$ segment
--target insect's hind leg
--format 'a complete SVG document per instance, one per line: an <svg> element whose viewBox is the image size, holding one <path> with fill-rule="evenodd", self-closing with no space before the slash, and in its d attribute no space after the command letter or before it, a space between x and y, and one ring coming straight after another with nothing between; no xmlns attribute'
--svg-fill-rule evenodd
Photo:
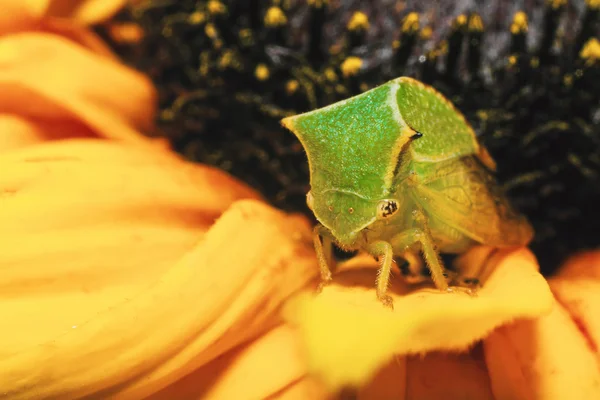
<svg viewBox="0 0 600 400"><path fill-rule="evenodd" d="M447 281L444 268L435 248L433 240L424 230L417 228L410 228L398 234L392 238L391 243L395 253L404 253L405 251L416 243L419 243L426 263L430 271L433 280L436 287L443 291L448 291L449 287Z"/></svg>
<svg viewBox="0 0 600 400"><path fill-rule="evenodd" d="M323 225L317 224L313 231L313 241L318 262L321 277L321 281L317 288L317 292L322 291L323 287L330 283L332 280L332 274L335 267L335 261L333 255L333 243L329 233Z"/></svg>

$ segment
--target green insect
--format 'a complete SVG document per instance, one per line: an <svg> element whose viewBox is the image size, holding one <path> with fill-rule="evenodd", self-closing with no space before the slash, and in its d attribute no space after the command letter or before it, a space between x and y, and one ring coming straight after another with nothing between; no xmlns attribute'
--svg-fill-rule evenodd
<svg viewBox="0 0 600 400"><path fill-rule="evenodd" d="M332 280L332 247L334 243L342 249L365 251L379 259L381 264L376 284L377 297L387 306L392 306L392 299L387 293L394 255L413 261L421 253L429 269L436 287L443 291L451 290L438 252L460 254L476 244L483 244L495 247L519 247L528 244L534 234L527 220L512 210L494 178L495 163L486 150L477 140L474 132L461 113L437 91L412 78L400 77L359 95L313 111L283 119L282 123L297 136L306 151L309 164L311 189L307 194L307 203L319 222L314 231L314 241L322 279L321 287Z"/></svg>

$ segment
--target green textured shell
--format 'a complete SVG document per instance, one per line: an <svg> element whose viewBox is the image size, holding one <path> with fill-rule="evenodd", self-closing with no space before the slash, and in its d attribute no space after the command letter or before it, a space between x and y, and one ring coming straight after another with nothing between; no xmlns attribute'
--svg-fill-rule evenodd
<svg viewBox="0 0 600 400"><path fill-rule="evenodd" d="M487 165L493 167L493 162L477 141L474 132L460 112L436 90L412 78L400 77L361 94L320 109L286 118L281 122L297 136L305 149L309 163L312 191L316 193L332 189L350 192L367 199L381 198L389 193L393 179L393 174L401 149L417 131L423 135L411 145L410 151L414 160L436 162L472 154L478 156Z"/></svg>

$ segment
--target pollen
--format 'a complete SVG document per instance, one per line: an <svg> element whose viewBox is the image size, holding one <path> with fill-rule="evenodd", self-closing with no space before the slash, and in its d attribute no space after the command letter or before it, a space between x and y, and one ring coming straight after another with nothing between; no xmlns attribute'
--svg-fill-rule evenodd
<svg viewBox="0 0 600 400"><path fill-rule="evenodd" d="M483 32L484 28L483 22L481 17L479 15L475 14L474 13L469 20L468 27L469 30L473 32Z"/></svg>
<svg viewBox="0 0 600 400"><path fill-rule="evenodd" d="M423 40L430 40L433 34L433 30L432 30L431 26L426 26L421 30L420 37Z"/></svg>
<svg viewBox="0 0 600 400"><path fill-rule="evenodd" d="M420 26L418 13L414 12L410 12L404 19L402 23L401 30L404 33L410 33L412 34L418 31Z"/></svg>
<svg viewBox="0 0 600 400"><path fill-rule="evenodd" d="M215 26L212 24L207 24L205 27L205 33L209 38L213 39L217 36L217 32Z"/></svg>
<svg viewBox="0 0 600 400"><path fill-rule="evenodd" d="M193 25L198 25L203 23L206 19L206 15L204 12L196 11L191 14L188 18L189 23Z"/></svg>
<svg viewBox="0 0 600 400"><path fill-rule="evenodd" d="M347 25L347 28L349 31L364 30L366 31L369 27L369 20L367 15L363 12L357 11L352 16Z"/></svg>
<svg viewBox="0 0 600 400"><path fill-rule="evenodd" d="M453 26L455 29L463 27L467 24L467 17L463 14L461 14L457 16L453 23Z"/></svg>
<svg viewBox="0 0 600 400"><path fill-rule="evenodd" d="M337 81L338 78L336 73L335 72L332 68L326 68L324 72L324 75L328 82L333 82Z"/></svg>
<svg viewBox="0 0 600 400"><path fill-rule="evenodd" d="M271 6L267 11L264 18L264 22L265 26L273 28L283 26L287 24L287 18L285 14L282 9L276 6Z"/></svg>
<svg viewBox="0 0 600 400"><path fill-rule="evenodd" d="M308 0L308 5L309 5L315 8L321 8L328 4L328 0Z"/></svg>
<svg viewBox="0 0 600 400"><path fill-rule="evenodd" d="M548 0L548 4L555 10L561 8L566 5L567 1L568 0Z"/></svg>
<svg viewBox="0 0 600 400"><path fill-rule="evenodd" d="M269 79L270 75L270 70L265 64L261 63L257 65L257 66L254 73L255 77L260 81L265 81Z"/></svg>
<svg viewBox="0 0 600 400"><path fill-rule="evenodd" d="M299 87L299 82L296 80L295 79L287 81L286 85L285 90L288 95L292 95L293 94L297 91Z"/></svg>
<svg viewBox="0 0 600 400"><path fill-rule="evenodd" d="M589 8L593 10L597 10L600 9L600 0L586 0L586 3Z"/></svg>
<svg viewBox="0 0 600 400"><path fill-rule="evenodd" d="M341 70L344 77L348 77L356 75L359 71L363 64L363 62L361 58L353 56L349 56L351 57L346 58L341 65Z"/></svg>
<svg viewBox="0 0 600 400"><path fill-rule="evenodd" d="M514 14L512 25L511 23L510 31L513 35L522 34L528 31L528 20L527 16L524 12L520 11Z"/></svg>
<svg viewBox="0 0 600 400"><path fill-rule="evenodd" d="M225 5L219 1L217 0L210 0L207 5L207 6L209 13L214 15L227 13L226 12L227 10Z"/></svg>
<svg viewBox="0 0 600 400"><path fill-rule="evenodd" d="M593 63L600 60L600 41L596 38L592 38L586 42L586 43L583 47L580 53L580 57L586 60L586 64L589 63Z"/></svg>

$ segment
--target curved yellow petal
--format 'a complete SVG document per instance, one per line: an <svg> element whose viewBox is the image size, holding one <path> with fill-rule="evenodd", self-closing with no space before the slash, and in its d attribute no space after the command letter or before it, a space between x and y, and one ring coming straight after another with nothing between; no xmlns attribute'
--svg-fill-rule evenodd
<svg viewBox="0 0 600 400"><path fill-rule="evenodd" d="M300 392L305 396L296 398L315 399L324 398L322 391L320 396L318 385L306 378L306 366L303 362L297 335L289 326L282 325L268 332L252 342L235 349L199 369L167 388L149 397L148 400L174 399L202 399L211 400L244 399L291 398Z"/></svg>
<svg viewBox="0 0 600 400"><path fill-rule="evenodd" d="M600 251L590 251L576 256L569 260L556 276L550 279L549 283L557 301L567 310L571 318L585 339L591 352L595 355L600 365L600 355L599 351L600 343Z"/></svg>
<svg viewBox="0 0 600 400"><path fill-rule="evenodd" d="M186 163L168 153L99 140L72 140L47 143L0 155L0 317L9 328L0 331L0 388L12 399L69 398L90 394L136 398L156 392L277 322L277 309L283 300L315 274L314 259L306 221L286 216L255 200L236 204L210 228L214 220L237 199L257 197L256 193L218 170Z"/></svg>
<svg viewBox="0 0 600 400"><path fill-rule="evenodd" d="M73 19L80 23L91 25L105 20L111 17L126 4L127 0L40 0L46 3L45 14L50 16Z"/></svg>
<svg viewBox="0 0 600 400"><path fill-rule="evenodd" d="M385 308L376 298L373 288L375 277L373 269L356 269L338 274L334 279L335 284L326 287L321 294L304 293L291 302L286 314L288 319L301 330L305 344L307 361L312 372L321 377L331 389L336 389L348 385L360 386L369 381L379 368L391 360L394 354L411 354L439 350L464 350L490 333L493 329L519 318L532 318L548 312L552 304L552 295L544 278L538 273L536 260L527 249L498 252L490 262L496 264L494 271L476 297L461 293L444 293L431 289L423 289L411 292L396 279L391 291L394 299L394 311Z"/></svg>
<svg viewBox="0 0 600 400"><path fill-rule="evenodd" d="M559 303L555 303L551 314L532 320L518 321L511 325L502 327L490 335L484 342L486 361L490 375L490 379L495 397L499 399L525 400L530 399L548 400L571 399L600 399L600 373L597 360L589 345L568 313Z"/></svg>
<svg viewBox="0 0 600 400"><path fill-rule="evenodd" d="M460 400L464 399L489 400L497 399L492 393L487 370L481 347L477 346L471 352L462 354L437 352L429 353L423 357L419 356L407 356L406 400Z"/></svg>
<svg viewBox="0 0 600 400"><path fill-rule="evenodd" d="M6 113L17 115L27 119L44 121L51 124L56 121L77 121L85 128L90 129L98 136L141 144L148 144L149 140L138 133L154 129L152 125L155 109L155 91L148 78L109 58L96 54L64 38L37 32L27 32L0 37L0 108Z"/></svg>
<svg viewBox="0 0 600 400"><path fill-rule="evenodd" d="M0 14L0 36L9 33L21 31L25 29L28 29L35 25L39 18L32 9L36 5L31 5L29 1L0 0L0 9L3 11Z"/></svg>

